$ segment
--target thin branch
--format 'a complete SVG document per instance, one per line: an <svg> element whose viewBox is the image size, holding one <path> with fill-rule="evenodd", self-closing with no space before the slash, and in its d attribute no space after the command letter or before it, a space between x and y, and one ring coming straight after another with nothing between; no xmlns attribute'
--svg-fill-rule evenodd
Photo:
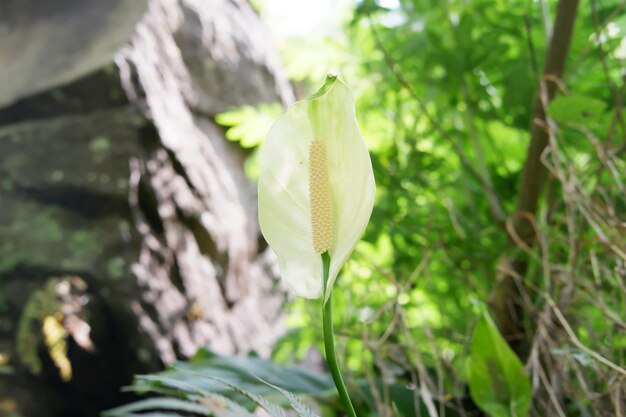
<svg viewBox="0 0 626 417"><path fill-rule="evenodd" d="M547 300L559 321L573 344L599 362L626 377L626 370L583 344L578 338L563 315L561 311L551 298L547 298Z"/></svg>
<svg viewBox="0 0 626 417"><path fill-rule="evenodd" d="M512 219L512 231L508 237L515 237L517 246L528 249L535 245L538 237L534 222L540 197L548 172L545 157L549 150L551 127L547 118L546 110L561 84L561 79L572 38L579 0L559 0L554 26L541 78L538 84L534 103L530 129L530 142L522 172L516 212ZM529 313L524 310L524 286L528 285L526 278L518 284L510 279L501 281L495 291L499 295L492 307L497 313L501 331L519 357L525 358L528 353L528 342L530 338L524 326L524 316ZM528 269L528 258L526 253L520 253L509 262L517 277L525 277ZM520 335L524 336L521 340Z"/></svg>
<svg viewBox="0 0 626 417"><path fill-rule="evenodd" d="M536 95L531 126L531 139L523 169L517 207L517 212L535 214L547 171L546 167L541 163L541 156L548 145L548 124L546 118L546 108L548 104L554 97L557 90L557 83L553 81L561 79L572 37L574 25L577 13L579 0L560 0L557 7L557 14L552 38L550 42L539 90ZM528 222L518 220L524 219L520 216L516 222L517 234L531 244L534 237L534 231Z"/></svg>

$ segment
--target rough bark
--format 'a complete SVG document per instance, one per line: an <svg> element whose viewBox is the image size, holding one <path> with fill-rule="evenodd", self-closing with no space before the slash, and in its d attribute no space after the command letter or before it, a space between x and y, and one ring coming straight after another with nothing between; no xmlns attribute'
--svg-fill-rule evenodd
<svg viewBox="0 0 626 417"><path fill-rule="evenodd" d="M527 249L535 245L536 237L532 219L536 216L538 204L547 174L547 168L542 161L542 156L548 145L549 133L546 117L546 108L555 95L564 69L571 41L578 8L579 0L560 0L557 6L557 11L553 31L549 45L541 78L536 93L530 130L530 142L522 173L516 212L512 220L513 241ZM526 255L522 254L508 257L503 261L509 264L510 273L501 276L491 304L498 318L500 329L511 346L521 358L525 358L528 352L528 344L530 340L524 318L524 305L522 292L525 291L525 278L528 266Z"/></svg>
<svg viewBox="0 0 626 417"><path fill-rule="evenodd" d="M14 64L0 69L0 262L0 353L7 354L14 374L0 378L0 412L14 409L27 416L90 415L127 399L117 392L135 373L151 371L206 346L224 353L243 353L253 350L266 355L281 330L279 319L284 293L277 281L274 261L261 241L257 223L254 188L243 173L243 150L224 138L223 130L212 121L214 115L233 106L271 101L287 103L293 98L266 32L247 1L154 0L148 4L132 0L91 0L80 3L58 0L47 2L47 15L32 2L9 1L0 6L0 61ZM43 316L54 318L66 330L67 356L72 367L72 379L64 381L41 329ZM16 53L31 44L49 53ZM47 58L69 64L44 66ZM85 338L85 323L91 330Z"/></svg>

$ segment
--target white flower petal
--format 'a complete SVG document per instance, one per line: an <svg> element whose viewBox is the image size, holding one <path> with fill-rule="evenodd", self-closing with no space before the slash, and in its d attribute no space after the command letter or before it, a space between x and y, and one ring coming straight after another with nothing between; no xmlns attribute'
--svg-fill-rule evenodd
<svg viewBox="0 0 626 417"><path fill-rule="evenodd" d="M281 275L290 289L297 295L316 299L321 295L322 279L322 265L320 256L313 251L310 222L310 206L308 186L308 149L313 137L305 101L295 104L275 122L271 129L261 154L259 188L259 219L263 235L278 257Z"/></svg>
<svg viewBox="0 0 626 417"><path fill-rule="evenodd" d="M372 211L375 191L375 185L370 158L357 126L354 109L354 99L346 86L330 75L322 89L306 100L293 105L275 123L270 131L261 156L261 170L259 184L259 220L263 234L278 257L281 274L290 289L299 295L314 298L321 296L322 278L321 255L313 250L309 188L309 149L313 140L320 140L326 143L333 214L333 246L330 252L331 262L328 288L331 288L342 266L351 254L366 226Z"/></svg>
<svg viewBox="0 0 626 417"><path fill-rule="evenodd" d="M316 138L326 139L329 161L329 172L333 202L334 236L333 248L330 254L331 260L328 289L331 288L342 266L346 262L359 240L368 222L372 212L375 194L375 184L371 162L367 149L358 129L354 107L354 99L349 89L338 80L328 92L311 103L311 116ZM325 299L329 298L330 292L326 292Z"/></svg>

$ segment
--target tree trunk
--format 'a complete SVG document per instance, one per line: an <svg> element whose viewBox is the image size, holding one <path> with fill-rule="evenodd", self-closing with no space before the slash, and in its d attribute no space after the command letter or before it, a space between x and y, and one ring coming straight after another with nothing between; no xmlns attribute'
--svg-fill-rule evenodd
<svg viewBox="0 0 626 417"><path fill-rule="evenodd" d="M539 200L547 175L547 169L542 160L542 155L548 145L549 137L548 123L546 119L546 108L557 92L557 85L563 73L571 41L578 8L578 0L560 0L557 6L557 14L545 61L542 77L539 81L536 93L530 130L530 141L520 183L516 213L512 220L513 241L525 251L536 243L534 222ZM506 270L511 272L501 276L491 304L496 313L501 331L515 352L523 359L527 357L532 337L528 332L524 317L524 296L526 284L525 279L528 267L528 260L525 252L502 260L509 265Z"/></svg>
<svg viewBox="0 0 626 417"><path fill-rule="evenodd" d="M244 1L153 0L148 4L135 0L53 0L40 4L11 0L0 5L0 63L0 93L0 356L7 357L13 373L0 377L0 414L14 410L26 416L92 415L126 400L118 391L135 373L153 371L206 346L223 353L243 353L254 350L265 356L282 330L279 322L284 292L277 280L274 260L260 238L255 207L255 189L243 173L244 151L226 139L212 117L234 106L273 101L288 104L293 98L268 35L250 5Z"/></svg>

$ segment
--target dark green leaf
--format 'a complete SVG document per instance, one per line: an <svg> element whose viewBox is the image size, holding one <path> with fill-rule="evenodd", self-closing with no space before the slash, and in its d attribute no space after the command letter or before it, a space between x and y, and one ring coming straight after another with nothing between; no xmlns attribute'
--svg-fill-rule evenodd
<svg viewBox="0 0 626 417"><path fill-rule="evenodd" d="M123 406L117 408L103 413L103 417L120 417L129 415L129 413L152 410L166 410L182 412L189 412L207 416L212 416L215 414L206 407L197 403L170 397L165 397L161 398L152 398L139 401Z"/></svg>
<svg viewBox="0 0 626 417"><path fill-rule="evenodd" d="M489 315L485 312L478 321L472 336L469 376L469 383L471 396L478 406L493 417L526 417L530 408L532 395L530 382L519 359L504 340Z"/></svg>

